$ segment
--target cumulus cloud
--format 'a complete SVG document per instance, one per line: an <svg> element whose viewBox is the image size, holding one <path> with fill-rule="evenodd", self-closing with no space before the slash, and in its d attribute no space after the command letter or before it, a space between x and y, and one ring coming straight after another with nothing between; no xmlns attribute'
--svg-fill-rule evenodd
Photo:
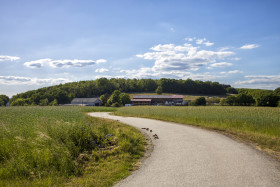
<svg viewBox="0 0 280 187"><path fill-rule="evenodd" d="M13 61L21 59L19 58L21 57L11 56L0 56L0 62L3 61Z"/></svg>
<svg viewBox="0 0 280 187"><path fill-rule="evenodd" d="M102 73L110 71L109 70L105 68L99 68L101 69L96 69L95 72Z"/></svg>
<svg viewBox="0 0 280 187"><path fill-rule="evenodd" d="M0 84L15 85L53 85L62 83L71 82L69 79L62 78L48 79L31 78L29 77L11 76L0 76Z"/></svg>
<svg viewBox="0 0 280 187"><path fill-rule="evenodd" d="M44 64L48 64L50 66L54 68L61 68L78 67L83 67L92 65L97 64L104 63L108 62L104 59L100 59L95 61L93 60L81 60L77 59L71 60L67 59L61 60L54 60L47 58L45 59L41 59L33 61L27 62L24 63L25 66L31 68L40 68L44 66Z"/></svg>
<svg viewBox="0 0 280 187"><path fill-rule="evenodd" d="M48 58L46 59L41 59L33 61L26 62L23 64L27 67L32 68L40 68L46 63L48 63L52 61L52 60Z"/></svg>
<svg viewBox="0 0 280 187"><path fill-rule="evenodd" d="M209 68L211 69L212 68L221 68L225 67L232 66L232 63L224 62L218 62L220 63L216 63L210 64Z"/></svg>
<svg viewBox="0 0 280 187"><path fill-rule="evenodd" d="M179 70L191 70L191 71L200 69L210 64L215 63L218 61L226 59L229 57L234 55L235 53L231 51L220 51L200 50L196 47L191 44L187 43L183 45L165 44L160 44L155 46L151 48L152 52L148 52L141 54L135 55L139 58L150 60L154 60L155 63L152 69L156 72L170 71Z"/></svg>
<svg viewBox="0 0 280 187"><path fill-rule="evenodd" d="M235 82L235 86L236 85L240 87L257 88L270 89L274 89L278 87L280 87L280 75L248 75L244 77L248 80L243 81L239 81Z"/></svg>
<svg viewBox="0 0 280 187"><path fill-rule="evenodd" d="M242 46L241 45L240 49L252 49L257 48L261 45L255 44L247 44Z"/></svg>

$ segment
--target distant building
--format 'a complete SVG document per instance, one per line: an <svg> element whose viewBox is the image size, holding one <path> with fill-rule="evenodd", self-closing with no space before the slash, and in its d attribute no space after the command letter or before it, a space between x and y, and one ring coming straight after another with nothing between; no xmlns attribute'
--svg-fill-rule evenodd
<svg viewBox="0 0 280 187"><path fill-rule="evenodd" d="M132 100L133 105L182 105L183 101L183 95L134 95Z"/></svg>
<svg viewBox="0 0 280 187"><path fill-rule="evenodd" d="M99 98L74 98L71 103L71 105L75 105L86 106L100 106L101 104L101 102Z"/></svg>

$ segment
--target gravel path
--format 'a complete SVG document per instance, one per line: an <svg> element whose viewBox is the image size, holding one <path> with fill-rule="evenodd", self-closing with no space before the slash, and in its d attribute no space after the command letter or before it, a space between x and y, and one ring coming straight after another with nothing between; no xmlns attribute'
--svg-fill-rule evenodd
<svg viewBox="0 0 280 187"><path fill-rule="evenodd" d="M116 185L117 186L133 187L137 186L141 187L158 186L162 187L187 186L232 186L236 187L249 186L280 186L280 164L276 161L263 153L252 148L244 144L231 139L221 134L215 132L209 131L194 127L155 120L141 118L112 116L107 113L95 112L97 113L90 113L91 116L113 119L140 129L144 132L148 133L153 139L154 149L150 157L146 159L140 168L131 175ZM155 139L151 136L156 133L160 139ZM141 129L146 128L152 129L152 132Z"/></svg>

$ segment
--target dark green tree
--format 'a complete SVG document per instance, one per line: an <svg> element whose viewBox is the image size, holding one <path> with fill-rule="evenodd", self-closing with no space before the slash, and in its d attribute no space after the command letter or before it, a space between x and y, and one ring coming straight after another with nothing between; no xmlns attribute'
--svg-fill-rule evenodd
<svg viewBox="0 0 280 187"><path fill-rule="evenodd" d="M236 97L235 105L240 106L250 106L255 104L255 100L254 99L251 95L242 93L240 95L239 93Z"/></svg>
<svg viewBox="0 0 280 187"><path fill-rule="evenodd" d="M279 104L278 103L280 97L278 95L270 94L265 94L267 95L262 95L256 99L256 102L257 106L268 106L275 107Z"/></svg>
<svg viewBox="0 0 280 187"><path fill-rule="evenodd" d="M159 85L155 91L156 93L160 95L161 93L162 95L162 87L160 86Z"/></svg>
<svg viewBox="0 0 280 187"><path fill-rule="evenodd" d="M205 106L206 105L206 101L205 97L199 97L195 99L195 105L198 106Z"/></svg>
<svg viewBox="0 0 280 187"><path fill-rule="evenodd" d="M6 106L6 105L9 101L9 97L5 95L0 95L0 106Z"/></svg>
<svg viewBox="0 0 280 187"><path fill-rule="evenodd" d="M125 93L121 93L120 96L119 102L121 105L130 104L131 103L130 96L129 95Z"/></svg>

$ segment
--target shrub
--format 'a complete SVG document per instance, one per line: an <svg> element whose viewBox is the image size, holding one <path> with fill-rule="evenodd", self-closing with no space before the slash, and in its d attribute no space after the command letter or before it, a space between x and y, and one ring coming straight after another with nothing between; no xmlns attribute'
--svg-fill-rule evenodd
<svg viewBox="0 0 280 187"><path fill-rule="evenodd" d="M116 102L112 104L112 107L120 107L120 104L117 102Z"/></svg>

